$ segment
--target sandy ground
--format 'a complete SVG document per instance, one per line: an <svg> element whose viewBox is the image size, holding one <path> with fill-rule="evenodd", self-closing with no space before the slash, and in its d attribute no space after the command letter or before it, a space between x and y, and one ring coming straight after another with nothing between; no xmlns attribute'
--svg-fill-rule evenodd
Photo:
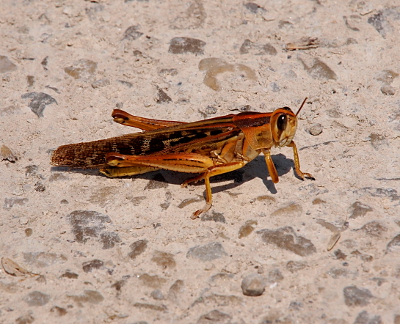
<svg viewBox="0 0 400 324"><path fill-rule="evenodd" d="M0 10L0 71L1 75L0 128L1 215L0 224L0 323L226 323L400 323L400 259L399 170L400 134L399 65L400 7L397 1L260 1L253 3L233 0L213 1L140 0L132 1L3 1ZM303 171L312 173L317 180L299 180L293 172L293 155L290 148L272 150L281 181L273 186L262 156L237 171L212 180L214 207L198 220L189 219L192 213L203 205L204 184L180 188L189 175L165 171L113 180L98 173L50 167L51 152L60 145L110 137L136 131L113 122L110 113L116 106L138 116L171 120L194 121L247 110L267 112L288 105L296 111L305 97L309 98L300 115L296 138Z"/></svg>

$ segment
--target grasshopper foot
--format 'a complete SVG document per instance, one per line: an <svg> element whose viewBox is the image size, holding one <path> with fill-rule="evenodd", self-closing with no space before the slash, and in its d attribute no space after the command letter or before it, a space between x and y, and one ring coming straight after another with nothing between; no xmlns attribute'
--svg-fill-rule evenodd
<svg viewBox="0 0 400 324"><path fill-rule="evenodd" d="M316 180L312 175L308 173L304 173L305 178L312 180Z"/></svg>
<svg viewBox="0 0 400 324"><path fill-rule="evenodd" d="M308 179L315 180L315 178L309 173L304 173L298 169L295 169L295 171L299 178L300 177L303 181L306 177Z"/></svg>
<svg viewBox="0 0 400 324"><path fill-rule="evenodd" d="M195 220L196 219L203 213L208 211L211 208L212 204L211 202L207 202L205 206L201 209L200 209L193 213L193 216L192 214L191 219Z"/></svg>

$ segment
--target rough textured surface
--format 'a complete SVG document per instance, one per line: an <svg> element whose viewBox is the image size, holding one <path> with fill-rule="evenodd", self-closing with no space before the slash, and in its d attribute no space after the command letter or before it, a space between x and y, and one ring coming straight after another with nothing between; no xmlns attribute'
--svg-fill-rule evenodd
<svg viewBox="0 0 400 324"><path fill-rule="evenodd" d="M0 258L0 323L319 323L400 323L400 214L400 145L399 52L400 12L398 1L337 1L317 0L272 1L206 0L42 1L1 1L0 56L1 99L0 104ZM192 121L246 111L269 111L289 105L295 112L304 98L309 97L300 114L296 138L302 170L315 175L316 181L300 181L294 174L291 148L271 149L281 182L271 183L262 155L242 169L213 178L214 208L193 222L189 216L203 205L203 184L180 188L189 175L163 171L120 179L109 179L94 171L50 167L50 152L60 145L100 139L137 131L114 123L110 115L114 108L123 109L134 115L167 120ZM243 295L242 280L251 273L261 278L265 291L259 296Z"/></svg>

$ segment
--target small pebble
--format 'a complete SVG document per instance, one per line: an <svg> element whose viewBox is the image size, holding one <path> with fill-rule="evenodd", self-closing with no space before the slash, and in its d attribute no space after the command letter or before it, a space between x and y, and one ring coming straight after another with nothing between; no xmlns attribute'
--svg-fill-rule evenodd
<svg viewBox="0 0 400 324"><path fill-rule="evenodd" d="M360 306L366 306L370 303L370 299L374 297L373 296L369 290L364 288L359 288L355 286L348 286L343 289L344 296L344 300L346 305L351 307Z"/></svg>
<svg viewBox="0 0 400 324"><path fill-rule="evenodd" d="M316 248L312 242L304 237L298 235L294 229L290 226L286 226L275 230L264 229L257 232L259 234L261 234L262 240L266 243L275 245L279 248L290 251L298 255L303 256L307 256L312 254L316 252Z"/></svg>
<svg viewBox="0 0 400 324"><path fill-rule="evenodd" d="M245 224L240 227L238 235L239 238L243 238L249 236L254 230L256 225L258 224L257 221L253 220L249 220L245 222Z"/></svg>
<svg viewBox="0 0 400 324"><path fill-rule="evenodd" d="M204 41L198 39L183 37L176 37L172 39L171 39L170 43L169 52L173 54L177 54L190 53L198 55L204 54L204 48L206 44Z"/></svg>
<svg viewBox="0 0 400 324"><path fill-rule="evenodd" d="M317 123L313 124L309 129L309 133L314 136L320 135L323 131L323 126L321 124Z"/></svg>
<svg viewBox="0 0 400 324"><path fill-rule="evenodd" d="M73 65L64 68L65 73L76 79L87 79L93 76L94 76L95 73L97 69L97 63L93 61L86 59L82 59L73 63Z"/></svg>
<svg viewBox="0 0 400 324"><path fill-rule="evenodd" d="M158 289L167 282L167 280L157 275L150 275L147 273L143 273L145 274L141 274L138 278L142 284L148 287L155 288L153 289Z"/></svg>
<svg viewBox="0 0 400 324"><path fill-rule="evenodd" d="M134 25L127 28L124 33L124 39L132 41L137 39L143 35L143 33L139 31L140 26L138 25Z"/></svg>
<svg viewBox="0 0 400 324"><path fill-rule="evenodd" d="M400 234L397 234L387 245L387 249L386 247L387 252L391 252L397 250L399 250L400 244Z"/></svg>
<svg viewBox="0 0 400 324"><path fill-rule="evenodd" d="M382 11L378 11L376 14L368 18L368 23L372 25L383 38L386 38L386 31L384 27L385 26L386 18L383 13Z"/></svg>
<svg viewBox="0 0 400 324"><path fill-rule="evenodd" d="M90 290L84 290L83 294L81 295L73 295L69 296L69 297L80 305L83 303L85 303L98 304L104 300L104 298L98 291Z"/></svg>
<svg viewBox="0 0 400 324"><path fill-rule="evenodd" d="M210 213L205 213L205 214L201 216L201 221L212 221L217 222L226 223L226 220L223 214L213 211Z"/></svg>
<svg viewBox="0 0 400 324"><path fill-rule="evenodd" d="M208 115L216 114L217 112L217 108L213 106L210 106L210 105L206 107L205 112Z"/></svg>
<svg viewBox="0 0 400 324"><path fill-rule="evenodd" d="M172 101L171 97L162 89L160 88L158 88L157 96L156 101L158 103L168 103Z"/></svg>
<svg viewBox="0 0 400 324"><path fill-rule="evenodd" d="M24 252L23 254L24 258L24 262L33 265L34 267L43 268L48 267L55 264L61 264L65 263L68 259L65 255L56 253L39 251L40 252Z"/></svg>
<svg viewBox="0 0 400 324"><path fill-rule="evenodd" d="M144 189L145 190L150 190L155 189L166 188L168 187L168 183L164 177L161 173L156 173L152 178L147 184Z"/></svg>
<svg viewBox="0 0 400 324"><path fill-rule="evenodd" d="M371 212L373 210L370 206L365 204L358 201L357 201L353 203L350 208L349 211L351 215L349 217L350 219L354 219L360 217L365 216L367 212Z"/></svg>
<svg viewBox="0 0 400 324"><path fill-rule="evenodd" d="M115 282L115 283L111 285L111 287L116 289L117 292L120 292L123 286L126 284L127 280L126 280L127 278L121 280L119 280ZM123 276L126 277L128 276Z"/></svg>
<svg viewBox="0 0 400 324"><path fill-rule="evenodd" d="M266 278L266 281L270 284L276 283L283 280L284 278L281 272L278 268L277 268L269 271Z"/></svg>
<svg viewBox="0 0 400 324"><path fill-rule="evenodd" d="M33 323L35 319L31 314L29 314L19 317L15 320L15 324L29 324Z"/></svg>
<svg viewBox="0 0 400 324"><path fill-rule="evenodd" d="M15 163L18 159L11 149L4 145L3 144L0 148L0 161L2 161L6 160L12 163Z"/></svg>
<svg viewBox="0 0 400 324"><path fill-rule="evenodd" d="M42 92L31 92L29 93L24 94L20 97L23 99L31 99L30 103L28 104L33 113L34 113L39 117L44 117L43 112L46 106L56 102L57 105L57 101L54 98L47 94Z"/></svg>
<svg viewBox="0 0 400 324"><path fill-rule="evenodd" d="M277 50L270 44L262 44L254 43L248 39L246 39L243 43L240 48L240 54L249 54L249 53L253 55L266 55L264 54L271 55L275 55L277 54Z"/></svg>
<svg viewBox="0 0 400 324"><path fill-rule="evenodd" d="M189 249L187 253L187 258L194 258L198 259L202 261L211 261L228 255L225 251L221 243L217 242L212 242L205 245L201 246L198 245L194 247Z"/></svg>
<svg viewBox="0 0 400 324"><path fill-rule="evenodd" d="M300 57L299 59L301 63L302 63L304 68L310 76L314 78L314 79L327 80L331 79L336 80L337 76L335 72L325 63L317 58L314 59L311 66L307 65Z"/></svg>
<svg viewBox="0 0 400 324"><path fill-rule="evenodd" d="M110 224L111 220L109 216L93 211L81 210L77 210L72 212L66 217L70 223L75 239L78 243L83 243L87 242L90 238L97 238L103 245L103 249L107 249L113 247L117 243L121 241L117 233L111 232L105 232L106 224Z"/></svg>
<svg viewBox="0 0 400 324"><path fill-rule="evenodd" d="M57 306L53 306L50 310L50 312L56 314L58 316L65 316L63 315L67 314L67 310L64 308Z"/></svg>
<svg viewBox="0 0 400 324"><path fill-rule="evenodd" d="M183 11L177 10L178 14L175 19L174 18L169 28L183 30L196 30L199 28L203 28L207 15L206 11L203 4L204 1L199 1L194 1L187 2L187 3L183 2L180 4L187 4L182 6L178 6L177 8L187 8ZM150 1L148 0L137 0L140 1Z"/></svg>
<svg viewBox="0 0 400 324"><path fill-rule="evenodd" d="M169 68L171 69L162 69L157 73L160 75L165 77L166 76L174 76L178 74L178 70L174 68Z"/></svg>
<svg viewBox="0 0 400 324"><path fill-rule="evenodd" d="M155 251L151 260L152 261L156 263L156 264L164 269L171 268L175 268L176 264L176 262L174 259L174 255L171 253L159 251Z"/></svg>
<svg viewBox="0 0 400 324"><path fill-rule="evenodd" d="M121 80L117 80L117 82L121 83L123 85L128 86L126 87L131 88L133 87L132 83L131 83L127 81Z"/></svg>
<svg viewBox="0 0 400 324"><path fill-rule="evenodd" d="M271 82L270 85L273 92L279 92L281 90L279 86L276 82Z"/></svg>
<svg viewBox="0 0 400 324"><path fill-rule="evenodd" d="M162 294L161 290L157 289L153 291L150 294L151 297L156 300L163 300L164 298L163 294Z"/></svg>
<svg viewBox="0 0 400 324"><path fill-rule="evenodd" d="M35 82L35 80L34 76L28 75L27 78L27 83L29 87L33 86Z"/></svg>
<svg viewBox="0 0 400 324"><path fill-rule="evenodd" d="M14 206L23 206L28 202L28 198L10 197L12 198L5 198L4 201L3 209L8 210L12 208Z"/></svg>
<svg viewBox="0 0 400 324"><path fill-rule="evenodd" d="M47 67L48 63L48 56L46 56L41 62L41 64L46 72L48 69Z"/></svg>
<svg viewBox="0 0 400 324"><path fill-rule="evenodd" d="M218 81L217 76L218 75L225 72L229 72L233 73L233 76L239 77L242 79L253 80L257 80L257 77L254 71L249 67L243 64L228 64L225 60L217 58L207 58L199 61L199 70L206 72L203 83L212 89L218 92L222 88Z"/></svg>
<svg viewBox="0 0 400 324"><path fill-rule="evenodd" d="M118 233L114 232L104 232L100 234L100 242L103 244L102 249L109 249L114 247L116 243L120 243L121 241L120 237L119 237Z"/></svg>
<svg viewBox="0 0 400 324"><path fill-rule="evenodd" d="M61 278L76 279L80 276L79 275L75 273L68 270L59 277Z"/></svg>
<svg viewBox="0 0 400 324"><path fill-rule="evenodd" d="M99 268L103 267L104 263L103 261L96 259L89 261L83 263L82 266L83 270L85 273L92 272L92 270L97 269L101 269Z"/></svg>
<svg viewBox="0 0 400 324"><path fill-rule="evenodd" d="M286 265L286 269L292 273L294 273L307 267L307 263L306 262L298 261L288 261Z"/></svg>
<svg viewBox="0 0 400 324"><path fill-rule="evenodd" d="M30 306L42 306L48 303L49 302L51 297L50 296L39 291L34 291L30 293L25 297L22 299Z"/></svg>
<svg viewBox="0 0 400 324"><path fill-rule="evenodd" d="M381 316L377 315L373 316L369 316L368 312L364 310L365 311L360 312L356 318L354 322L354 324L383 324L383 322L381 318ZM394 324L398 324L399 322L395 320L394 323Z"/></svg>
<svg viewBox="0 0 400 324"><path fill-rule="evenodd" d="M266 283L262 276L254 273L249 275L245 277L242 281L241 287L244 295L249 296L259 296L263 294L265 290Z"/></svg>
<svg viewBox="0 0 400 324"><path fill-rule="evenodd" d="M382 86L380 90L381 90L381 92L385 95L394 95L396 91L395 92L395 88L389 85L385 85L383 86Z"/></svg>
<svg viewBox="0 0 400 324"><path fill-rule="evenodd" d="M231 323L232 316L215 309L206 314L204 314L198 319L197 324L204 324Z"/></svg>
<svg viewBox="0 0 400 324"><path fill-rule="evenodd" d="M399 76L399 74L391 70L384 70L380 72L379 72L376 77L377 80L382 82L386 85L390 85L393 81L393 80Z"/></svg>
<svg viewBox="0 0 400 324"><path fill-rule="evenodd" d="M94 88L98 88L110 85L111 83L109 79L103 78L105 79L101 79L96 81L91 84L92 87Z"/></svg>
<svg viewBox="0 0 400 324"><path fill-rule="evenodd" d="M263 12L267 11L262 7L257 4L258 3L251 2L249 2L244 4L244 7L250 11L252 13L256 14L258 12Z"/></svg>
<svg viewBox="0 0 400 324"><path fill-rule="evenodd" d="M0 55L0 73L3 73L15 71L17 68L17 66L9 60L7 56Z"/></svg>
<svg viewBox="0 0 400 324"><path fill-rule="evenodd" d="M182 294L184 290L184 281L179 279L175 281L170 288L168 294L168 299L174 301L178 301L179 297L183 295Z"/></svg>
<svg viewBox="0 0 400 324"><path fill-rule="evenodd" d="M43 192L47 189L46 188L41 182L36 182L38 183L35 183L34 187L35 191L39 192Z"/></svg>
<svg viewBox="0 0 400 324"><path fill-rule="evenodd" d="M372 221L367 223L358 230L362 230L365 234L370 235L368 236L378 237L382 236L384 233L388 231L388 228L379 222L377 221Z"/></svg>

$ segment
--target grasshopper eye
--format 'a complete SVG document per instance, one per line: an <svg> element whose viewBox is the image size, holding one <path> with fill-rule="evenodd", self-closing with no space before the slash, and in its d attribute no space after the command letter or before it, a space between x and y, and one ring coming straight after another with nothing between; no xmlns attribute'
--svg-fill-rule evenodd
<svg viewBox="0 0 400 324"><path fill-rule="evenodd" d="M283 114L279 116L277 120L277 125L278 129L282 131L286 129L287 123L287 116Z"/></svg>

